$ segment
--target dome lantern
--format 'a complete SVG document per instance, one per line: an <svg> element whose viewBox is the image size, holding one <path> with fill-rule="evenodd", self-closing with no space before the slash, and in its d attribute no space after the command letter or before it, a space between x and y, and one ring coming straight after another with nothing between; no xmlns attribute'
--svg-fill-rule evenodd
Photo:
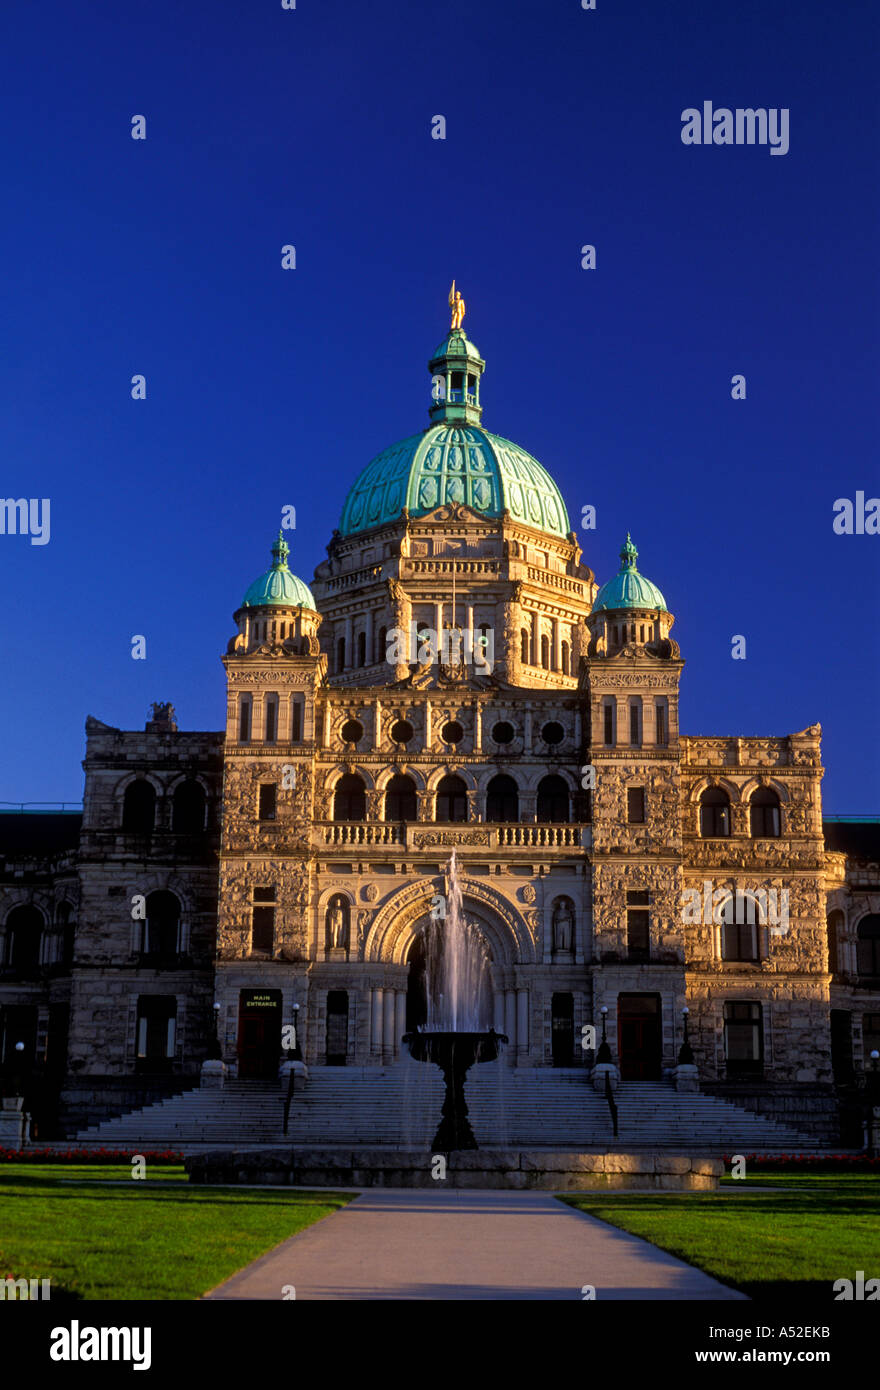
<svg viewBox="0 0 880 1390"><path fill-rule="evenodd" d="M461 326L465 311L464 302L453 281L448 301L453 312L450 332L436 350L428 364L432 377L432 405L429 412L432 423L479 424L482 413L480 401L480 380L485 364L474 344L468 340Z"/></svg>

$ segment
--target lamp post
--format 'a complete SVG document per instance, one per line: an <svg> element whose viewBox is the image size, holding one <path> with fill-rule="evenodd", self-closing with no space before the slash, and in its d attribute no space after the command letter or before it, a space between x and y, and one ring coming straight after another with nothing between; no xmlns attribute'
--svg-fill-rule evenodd
<svg viewBox="0 0 880 1390"><path fill-rule="evenodd" d="M612 1062L610 1047L607 1041L607 1034L606 1027L608 1010L606 1005L600 1009L602 1024L602 1036L596 1059L596 1064L611 1064Z"/></svg>
<svg viewBox="0 0 880 1390"><path fill-rule="evenodd" d="M219 1023L221 1008L220 1002L215 1001L213 1005L213 1034L208 1046L207 1055L208 1060L214 1061L218 1061L222 1060L222 1049L219 1036Z"/></svg>
<svg viewBox="0 0 880 1390"><path fill-rule="evenodd" d="M694 1054L689 1042L688 1026L689 1010L687 1006L682 1007L683 1029L683 1039L682 1044L679 1050L678 1061L679 1065L694 1065Z"/></svg>

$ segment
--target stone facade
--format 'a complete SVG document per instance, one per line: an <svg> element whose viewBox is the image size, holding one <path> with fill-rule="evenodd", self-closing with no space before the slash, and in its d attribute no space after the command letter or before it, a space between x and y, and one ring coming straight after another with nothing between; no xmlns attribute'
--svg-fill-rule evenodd
<svg viewBox="0 0 880 1390"><path fill-rule="evenodd" d="M489 951L494 1026L509 1037L508 1064L590 1066L603 1027L623 1080L671 1077L687 1032L702 1084L766 1109L783 1093L797 1110L832 1105L836 1087L857 1087L880 1040L879 824L822 823L820 727L778 738L690 737L679 732L678 695L683 662L660 591L649 606L608 606L576 539L453 500L332 539L309 591L299 582L239 609L225 659L228 695L224 732L180 732L170 706L156 706L143 734L88 720L83 819L57 846L37 822L25 853L12 844L28 817L0 816L0 986L5 1076L13 1072L13 1034L25 1038L30 1087L47 1129L56 1105L69 1125L196 1082L215 1035L230 1075L274 1076L285 1027L308 1064L388 1065L400 1056L402 1034L418 1019L418 945L455 850L467 911ZM18 906L36 907L37 955L9 943L24 940Z"/></svg>

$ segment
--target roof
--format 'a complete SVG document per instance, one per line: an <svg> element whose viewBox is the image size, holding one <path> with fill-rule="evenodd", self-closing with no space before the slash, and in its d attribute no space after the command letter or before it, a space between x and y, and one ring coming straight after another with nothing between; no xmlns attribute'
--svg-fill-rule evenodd
<svg viewBox="0 0 880 1390"><path fill-rule="evenodd" d="M342 535L351 535L398 519L404 507L413 516L422 516L443 504L464 504L487 517L498 518L507 510L513 519L562 538L571 531L568 516L560 491L541 463L518 445L477 425L442 421L385 449L365 467L350 490L344 506L339 528Z"/></svg>
<svg viewBox="0 0 880 1390"><path fill-rule="evenodd" d="M282 531L278 535L271 548L273 559L272 566L250 585L243 598L241 607L258 607L271 606L300 607L316 610L315 600L308 586L289 570L287 563L289 548Z"/></svg>
<svg viewBox="0 0 880 1390"><path fill-rule="evenodd" d="M620 572L598 590L591 612L628 609L667 610L663 593L648 579L638 572L637 565L638 552L628 533L620 554L621 562Z"/></svg>

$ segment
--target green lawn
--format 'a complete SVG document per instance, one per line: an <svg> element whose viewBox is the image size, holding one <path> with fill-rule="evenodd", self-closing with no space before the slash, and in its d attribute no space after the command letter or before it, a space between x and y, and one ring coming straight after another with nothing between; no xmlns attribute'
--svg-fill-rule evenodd
<svg viewBox="0 0 880 1390"><path fill-rule="evenodd" d="M195 1299L283 1240L346 1205L350 1194L279 1189L216 1188L189 1185L182 1167L149 1166L146 1181L132 1181L130 1165L0 1164L0 1277L52 1279L52 1301L65 1295L87 1299Z"/></svg>
<svg viewBox="0 0 880 1390"><path fill-rule="evenodd" d="M866 1278L880 1276L880 1176L873 1174L762 1174L755 1170L748 1181L729 1182L719 1193L594 1195L589 1193L567 1195L560 1199L588 1214L645 1239L754 1298L804 1296L824 1302L834 1301L833 1282L840 1278L854 1279L856 1270L863 1269ZM761 1184L778 1190L763 1193L749 1189Z"/></svg>

